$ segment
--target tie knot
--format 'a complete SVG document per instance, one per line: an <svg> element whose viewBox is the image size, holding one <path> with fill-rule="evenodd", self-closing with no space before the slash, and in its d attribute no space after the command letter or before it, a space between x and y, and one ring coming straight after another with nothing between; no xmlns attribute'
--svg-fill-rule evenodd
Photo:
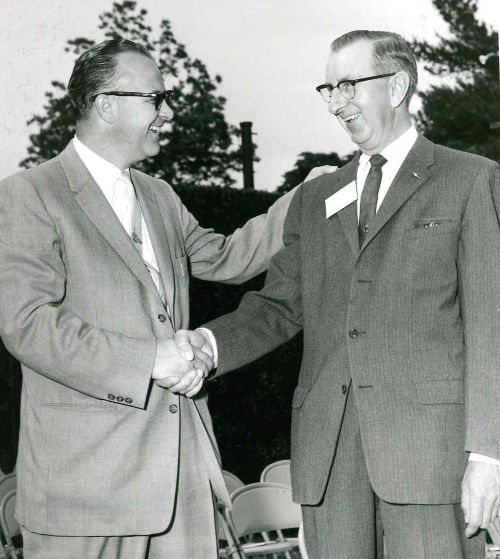
<svg viewBox="0 0 500 559"><path fill-rule="evenodd" d="M369 160L370 162L371 167L374 167L381 168L387 161L385 157L379 154L376 154L371 156Z"/></svg>

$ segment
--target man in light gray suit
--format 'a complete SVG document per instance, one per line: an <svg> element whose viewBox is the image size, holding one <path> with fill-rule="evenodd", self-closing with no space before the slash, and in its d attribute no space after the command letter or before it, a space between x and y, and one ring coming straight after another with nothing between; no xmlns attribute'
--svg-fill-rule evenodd
<svg viewBox="0 0 500 559"><path fill-rule="evenodd" d="M378 503L390 559L484 559L484 533L475 534L498 515L500 500L500 166L486 159L435 145L417 133L411 122L408 105L417 83L416 61L409 45L398 34L353 30L332 42L325 83L317 88L340 123L361 151L335 175L318 178L316 188L299 189L290 207L284 229L284 248L273 258L263 291L246 295L236 312L204 325L213 332L212 340L205 330L178 334L179 348L189 354L189 342L196 347L218 347L218 376L266 353L303 329L304 351L299 380L292 400L291 470L294 499L302 504L306 543L311 559L367 559L375 557L375 508Z"/></svg>
<svg viewBox="0 0 500 559"><path fill-rule="evenodd" d="M77 60L68 88L77 116L76 136L59 156L33 169L16 174L0 183L0 333L7 348L22 363L23 379L18 468L17 516L23 530L26 559L144 559L213 559L217 556L212 493L228 505L228 497L221 471L205 398L188 399L200 389L202 374L208 370L212 360L200 350L191 364L180 357L172 340L175 330L189 325L188 266L194 277L237 284L265 270L271 256L282 246L282 226L291 195L284 196L263 216L256 217L228 238L201 227L166 183L131 168L134 163L158 153L161 126L174 115L158 68L148 51L131 41L110 40L93 47ZM175 376L185 382L182 389L165 390L162 378Z"/></svg>

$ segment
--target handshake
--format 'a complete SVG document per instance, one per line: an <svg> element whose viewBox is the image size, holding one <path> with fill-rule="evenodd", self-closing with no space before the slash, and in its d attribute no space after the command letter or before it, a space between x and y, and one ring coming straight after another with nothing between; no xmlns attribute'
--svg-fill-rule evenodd
<svg viewBox="0 0 500 559"><path fill-rule="evenodd" d="M202 330L193 331L185 330L179 330L175 335L174 339L168 339L158 340L156 360L153 371L152 377L157 385L167 389L174 393L182 394L188 397L193 397L201 390L204 380L214 365L214 350L208 334Z"/></svg>

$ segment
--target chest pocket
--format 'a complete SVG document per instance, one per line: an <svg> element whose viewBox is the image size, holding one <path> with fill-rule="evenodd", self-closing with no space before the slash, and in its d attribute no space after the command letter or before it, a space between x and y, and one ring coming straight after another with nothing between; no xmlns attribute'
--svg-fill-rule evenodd
<svg viewBox="0 0 500 559"><path fill-rule="evenodd" d="M408 228L404 231L403 242L403 277L408 284L417 287L446 285L456 281L456 264L460 226L458 218L424 218L411 221Z"/></svg>

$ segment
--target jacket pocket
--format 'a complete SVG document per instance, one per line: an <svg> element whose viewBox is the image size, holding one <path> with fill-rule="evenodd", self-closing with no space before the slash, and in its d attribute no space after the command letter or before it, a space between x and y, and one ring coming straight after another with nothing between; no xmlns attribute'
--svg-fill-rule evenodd
<svg viewBox="0 0 500 559"><path fill-rule="evenodd" d="M310 389L309 387L299 386L297 386L294 391L293 397L292 400L292 408L300 408L302 405Z"/></svg>
<svg viewBox="0 0 500 559"><path fill-rule="evenodd" d="M459 222L457 218L429 218L427 219L414 219L405 231L405 237L407 240L431 238L438 235L447 234L458 232Z"/></svg>
<svg viewBox="0 0 500 559"><path fill-rule="evenodd" d="M416 401L421 404L441 404L464 403L464 381L460 379L452 380L424 381L414 383L416 394Z"/></svg>

